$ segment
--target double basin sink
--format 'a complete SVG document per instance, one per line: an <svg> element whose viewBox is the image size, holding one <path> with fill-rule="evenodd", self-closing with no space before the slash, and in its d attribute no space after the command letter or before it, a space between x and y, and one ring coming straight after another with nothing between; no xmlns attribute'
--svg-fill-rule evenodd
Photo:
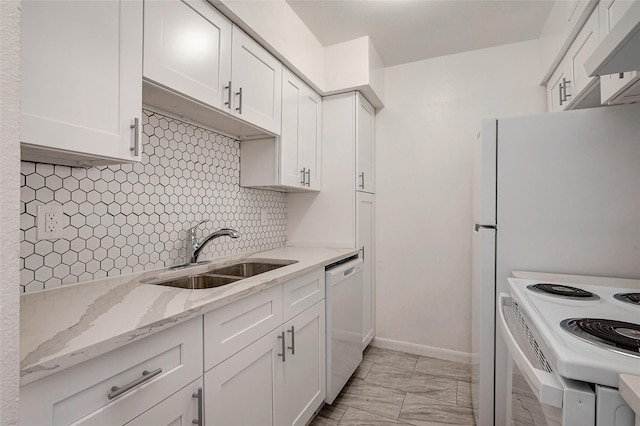
<svg viewBox="0 0 640 426"><path fill-rule="evenodd" d="M191 275L165 280L150 279L142 281L144 283L168 286L177 288L188 289L208 289L222 286L247 278L277 269L298 262L293 260L259 259L250 259L243 261L231 264L196 275Z"/></svg>

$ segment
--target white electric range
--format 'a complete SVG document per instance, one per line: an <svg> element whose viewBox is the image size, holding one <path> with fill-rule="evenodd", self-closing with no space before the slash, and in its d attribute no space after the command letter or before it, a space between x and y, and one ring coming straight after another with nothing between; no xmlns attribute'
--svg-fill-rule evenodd
<svg viewBox="0 0 640 426"><path fill-rule="evenodd" d="M634 426L634 414L621 397L617 389L620 373L640 374L640 280L635 288L545 280L537 280L509 278L508 292L499 296L498 322L512 361L507 367L509 373L508 412L504 425L615 426ZM496 419L496 425L504 423ZM603 284L609 280L602 278Z"/></svg>

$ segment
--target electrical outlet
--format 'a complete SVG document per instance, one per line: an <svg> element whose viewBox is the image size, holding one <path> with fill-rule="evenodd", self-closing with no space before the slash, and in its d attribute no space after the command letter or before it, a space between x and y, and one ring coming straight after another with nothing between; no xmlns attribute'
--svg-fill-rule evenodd
<svg viewBox="0 0 640 426"><path fill-rule="evenodd" d="M63 237L63 207L60 205L39 205L37 211L37 240L48 240L59 239Z"/></svg>
<svg viewBox="0 0 640 426"><path fill-rule="evenodd" d="M267 209L266 208L262 208L261 211L261 226L267 226L268 224L269 213Z"/></svg>

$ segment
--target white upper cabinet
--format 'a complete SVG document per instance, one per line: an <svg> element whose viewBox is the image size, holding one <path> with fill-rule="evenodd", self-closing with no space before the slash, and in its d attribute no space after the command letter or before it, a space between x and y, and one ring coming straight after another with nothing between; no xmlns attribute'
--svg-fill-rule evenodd
<svg viewBox="0 0 640 426"><path fill-rule="evenodd" d="M143 6L141 1L27 1L22 3L21 40L22 61L21 120L22 160L70 165L94 165L140 161L140 124L142 100L142 40Z"/></svg>
<svg viewBox="0 0 640 426"><path fill-rule="evenodd" d="M283 73L282 99L282 131L280 143L281 162L280 166L281 176L281 184L288 186L319 190L321 172L320 168L321 124L321 97L292 73L285 69Z"/></svg>
<svg viewBox="0 0 640 426"><path fill-rule="evenodd" d="M204 0L146 0L145 5L144 28L144 103L162 110L185 117L242 138L252 138L280 134L281 122L281 92L282 64L274 57Z"/></svg>
<svg viewBox="0 0 640 426"><path fill-rule="evenodd" d="M301 80L285 68L282 74L282 124L281 137L243 141L241 145L241 186L266 188L285 191L319 191L321 187L321 136L322 98Z"/></svg>
<svg viewBox="0 0 640 426"><path fill-rule="evenodd" d="M585 67L586 60L597 46L600 38L599 18L597 10L594 10L577 35L563 59L547 83L548 111L557 111L593 107L600 105L599 88L599 77L588 77Z"/></svg>
<svg viewBox="0 0 640 426"><path fill-rule="evenodd" d="M365 192L374 193L375 191L374 175L375 171L374 156L375 110L367 100L363 96L357 93L356 118L356 190Z"/></svg>
<svg viewBox="0 0 640 426"><path fill-rule="evenodd" d="M232 114L275 134L280 134L281 125L282 75L282 64L262 47L238 28L234 26L232 40Z"/></svg>
<svg viewBox="0 0 640 426"><path fill-rule="evenodd" d="M144 30L144 77L193 98L220 109L231 110L229 102L230 95L229 86L231 78L231 42L232 24L203 0L145 1Z"/></svg>
<svg viewBox="0 0 640 426"><path fill-rule="evenodd" d="M636 71L628 71L626 72L601 76L601 96L603 104L607 104L628 103L640 101L640 72ZM599 12L602 38L609 34L631 7L634 2L622 0L601 0L598 6Z"/></svg>

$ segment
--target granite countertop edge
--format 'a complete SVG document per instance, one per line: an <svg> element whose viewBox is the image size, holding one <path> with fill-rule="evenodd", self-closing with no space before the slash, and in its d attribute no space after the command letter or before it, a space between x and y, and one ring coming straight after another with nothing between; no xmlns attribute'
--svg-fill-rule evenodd
<svg viewBox="0 0 640 426"><path fill-rule="evenodd" d="M359 249L284 246L280 248L260 252L248 253L212 260L210 264L191 267L180 271L171 271L163 269L63 286L51 290L21 295L21 323L20 386L25 385L106 353L160 331L279 284L357 253ZM141 282L156 279L160 280L200 273L248 258L296 260L294 264L258 275L218 288L199 290L180 289Z"/></svg>

